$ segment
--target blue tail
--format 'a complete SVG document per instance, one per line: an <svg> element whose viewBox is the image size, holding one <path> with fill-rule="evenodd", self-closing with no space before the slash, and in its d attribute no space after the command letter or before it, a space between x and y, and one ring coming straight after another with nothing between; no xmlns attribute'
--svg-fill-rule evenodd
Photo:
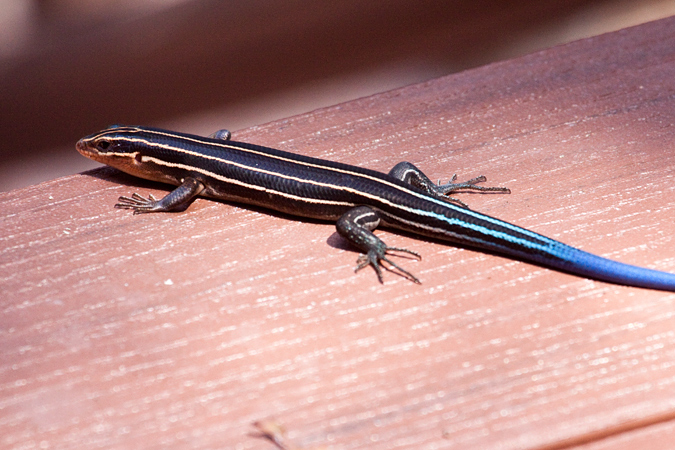
<svg viewBox="0 0 675 450"><path fill-rule="evenodd" d="M652 289L675 292L675 274L640 267L615 261L592 254L558 242L554 251L554 259L550 255L524 254L522 258L541 265L592 279L618 284Z"/></svg>

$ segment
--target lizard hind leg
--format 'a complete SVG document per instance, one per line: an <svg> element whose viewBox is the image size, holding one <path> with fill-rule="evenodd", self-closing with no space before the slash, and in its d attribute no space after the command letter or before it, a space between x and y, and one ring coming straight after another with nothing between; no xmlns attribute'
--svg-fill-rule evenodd
<svg viewBox="0 0 675 450"><path fill-rule="evenodd" d="M348 211L337 221L336 226L338 233L356 247L365 252L357 260L356 272L367 266L372 266L376 273L379 281L383 283L382 267L388 271L396 273L413 282L420 284L420 280L387 257L397 252L406 253L421 260L421 256L417 253L407 249L388 246L371 231L381 223L377 212L368 206L359 206Z"/></svg>
<svg viewBox="0 0 675 450"><path fill-rule="evenodd" d="M487 180L485 176L479 176L464 182L456 183L457 176L455 173L448 183L442 184L439 179L438 185L432 182L423 172L411 163L407 162L401 162L392 168L389 175L414 186L424 191L433 196L461 206L468 209L468 205L457 198L448 196L448 194L460 191L499 192L506 193L510 193L509 188L499 187L489 187L477 185Z"/></svg>

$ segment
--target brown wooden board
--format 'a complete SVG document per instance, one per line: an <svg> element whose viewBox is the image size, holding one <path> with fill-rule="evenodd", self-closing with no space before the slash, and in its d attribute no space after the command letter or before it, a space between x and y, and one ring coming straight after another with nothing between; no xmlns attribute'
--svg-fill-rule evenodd
<svg viewBox="0 0 675 450"><path fill-rule="evenodd" d="M675 418L675 294L599 283L495 256L382 230L377 232L388 244L420 251L423 260L401 262L423 282L420 286L388 273L382 286L370 269L353 274L357 254L337 235L333 224L298 220L252 208L199 199L185 213L137 215L111 208L118 196L133 193L162 195L168 188L136 179L111 169L100 169L0 195L0 312L0 447L8 448L272 449L274 445L256 436L255 420L284 424L290 448L373 449L590 449L647 447L668 448ZM403 159L415 163L433 179L487 175L490 184L512 188L512 195L463 195L472 208L613 259L675 273L675 19L667 19L237 132L235 139L386 171Z"/></svg>

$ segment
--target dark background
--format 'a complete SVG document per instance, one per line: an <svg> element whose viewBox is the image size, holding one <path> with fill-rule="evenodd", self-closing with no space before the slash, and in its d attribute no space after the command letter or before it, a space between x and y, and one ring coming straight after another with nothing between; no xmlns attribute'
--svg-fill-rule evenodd
<svg viewBox="0 0 675 450"><path fill-rule="evenodd" d="M385 1L255 0L227 1L205 0L88 0L19 1L1 7L0 40L0 190L9 190L96 166L74 152L76 139L114 123L152 125L206 135L222 127L234 130L515 56L564 42L674 14L674 1L522 0L393 0Z"/></svg>

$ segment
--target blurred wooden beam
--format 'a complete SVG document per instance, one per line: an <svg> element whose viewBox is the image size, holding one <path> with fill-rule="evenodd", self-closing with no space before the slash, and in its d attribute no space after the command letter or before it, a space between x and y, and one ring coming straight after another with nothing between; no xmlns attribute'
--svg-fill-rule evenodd
<svg viewBox="0 0 675 450"><path fill-rule="evenodd" d="M449 2L442 0L367 2L352 0L337 2L259 0L230 2L198 0L153 14L134 17L117 15L101 20L68 21L68 27L42 31L43 38L28 55L4 61L0 76L0 134L3 158L17 158L26 153L73 143L81 136L112 123L148 124L289 88L312 81L375 67L393 61L447 68L445 73L483 63L484 53L530 29L542 27L546 22L557 21L593 1L589 0L525 1L470 0Z"/></svg>

